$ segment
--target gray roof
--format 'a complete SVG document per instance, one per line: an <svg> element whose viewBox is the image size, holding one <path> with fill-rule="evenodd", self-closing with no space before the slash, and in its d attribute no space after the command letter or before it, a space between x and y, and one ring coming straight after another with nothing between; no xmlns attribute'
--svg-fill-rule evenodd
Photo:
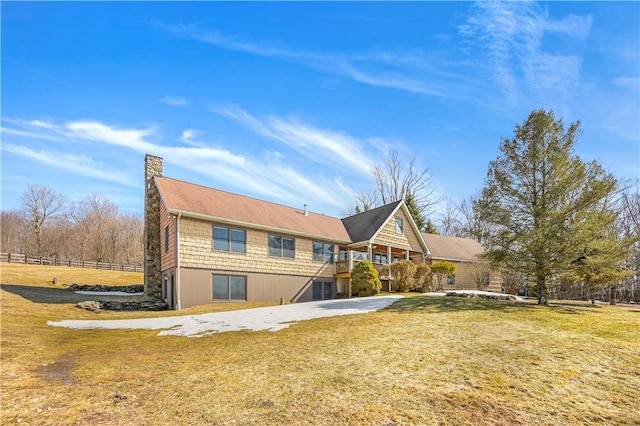
<svg viewBox="0 0 640 426"><path fill-rule="evenodd" d="M348 217L342 219L342 222L353 242L369 241L380 228L384 225L391 215L402 202L401 200L373 209Z"/></svg>

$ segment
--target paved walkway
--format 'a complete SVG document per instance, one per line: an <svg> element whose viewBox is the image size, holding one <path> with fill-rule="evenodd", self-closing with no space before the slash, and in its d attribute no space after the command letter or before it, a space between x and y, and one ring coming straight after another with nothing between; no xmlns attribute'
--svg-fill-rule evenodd
<svg viewBox="0 0 640 426"><path fill-rule="evenodd" d="M79 329L144 329L161 330L158 336L173 335L192 337L201 337L221 332L245 330L263 331L262 330L276 331L286 328L299 321L335 316L359 314L376 311L390 305L403 296L391 295L359 298L308 302L242 310L194 315L122 320L79 320L47 321L52 326Z"/></svg>

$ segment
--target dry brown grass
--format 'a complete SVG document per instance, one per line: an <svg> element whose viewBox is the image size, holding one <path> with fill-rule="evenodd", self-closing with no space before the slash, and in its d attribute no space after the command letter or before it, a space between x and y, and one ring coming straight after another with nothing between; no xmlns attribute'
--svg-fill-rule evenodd
<svg viewBox="0 0 640 426"><path fill-rule="evenodd" d="M2 263L0 266L0 281L4 284L13 284L43 286L61 288L65 288L73 284L131 285L132 284L143 284L144 280L143 273L135 272L107 271L103 270L58 266L31 265ZM57 278L57 286L52 286L53 278Z"/></svg>
<svg viewBox="0 0 640 426"><path fill-rule="evenodd" d="M2 290L2 424L143 424L375 424L477 425L640 424L637 407L640 400L640 309L631 307L592 307L580 305L558 305L547 308L527 304L446 297L406 297L386 310L368 314L306 321L277 332L231 332L202 338L158 337L156 331L73 330L46 326L47 319L138 317L141 313L94 314L78 310L70 304L36 303ZM218 309L221 305L208 305L199 311Z"/></svg>

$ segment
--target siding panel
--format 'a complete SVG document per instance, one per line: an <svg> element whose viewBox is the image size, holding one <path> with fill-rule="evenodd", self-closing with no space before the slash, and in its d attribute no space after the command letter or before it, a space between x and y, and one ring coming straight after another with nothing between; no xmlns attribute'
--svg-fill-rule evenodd
<svg viewBox="0 0 640 426"><path fill-rule="evenodd" d="M253 272L299 276L333 276L333 265L313 261L312 240L299 237L295 237L295 259L268 256L268 232L254 229L246 229L247 240L246 253L236 253L214 250L212 246L212 223L188 218L181 218L180 250L181 262L182 267L199 269L226 270L238 272Z"/></svg>
<svg viewBox="0 0 640 426"><path fill-rule="evenodd" d="M409 220L401 207L392 218L390 218L375 238L375 243L386 245L412 251L423 252L423 248L418 237L409 223ZM395 219L400 217L403 221L403 233L399 235L396 231Z"/></svg>

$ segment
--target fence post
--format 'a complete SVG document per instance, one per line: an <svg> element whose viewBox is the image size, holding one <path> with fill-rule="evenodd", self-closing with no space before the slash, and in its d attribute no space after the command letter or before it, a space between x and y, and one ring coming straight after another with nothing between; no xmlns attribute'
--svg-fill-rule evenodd
<svg viewBox="0 0 640 426"><path fill-rule="evenodd" d="M11 253L8 253L8 263L11 263Z"/></svg>

